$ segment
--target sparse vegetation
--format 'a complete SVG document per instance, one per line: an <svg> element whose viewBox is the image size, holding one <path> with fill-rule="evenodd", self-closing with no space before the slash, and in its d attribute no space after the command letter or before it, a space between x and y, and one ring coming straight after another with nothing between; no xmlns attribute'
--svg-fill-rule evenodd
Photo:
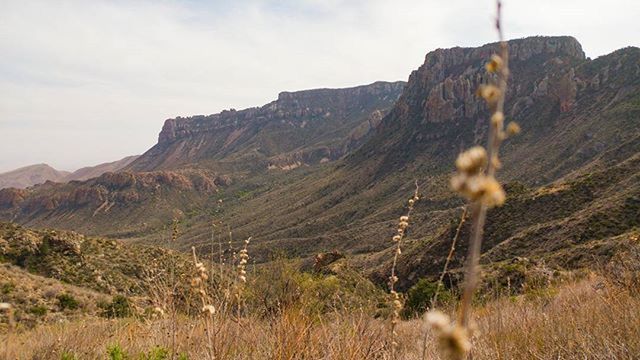
<svg viewBox="0 0 640 360"><path fill-rule="evenodd" d="M128 298L122 295L115 295L110 302L102 302L98 303L98 307L102 310L102 316L109 318L121 318L126 317L132 315L132 311L130 302Z"/></svg>
<svg viewBox="0 0 640 360"><path fill-rule="evenodd" d="M60 294L57 296L58 304L60 308L60 309L65 310L65 309L74 310L78 308L79 304L77 300L70 294L64 293L66 294Z"/></svg>

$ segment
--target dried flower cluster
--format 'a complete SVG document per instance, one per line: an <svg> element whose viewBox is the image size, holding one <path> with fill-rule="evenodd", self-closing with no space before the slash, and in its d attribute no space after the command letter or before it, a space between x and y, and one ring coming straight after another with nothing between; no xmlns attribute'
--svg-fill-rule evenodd
<svg viewBox="0 0 640 360"><path fill-rule="evenodd" d="M502 187L495 177L484 173L484 170L487 164L487 154L484 148L480 146L476 146L459 155L456 161L456 165L458 172L451 180L451 185L453 189L461 194L471 201L479 201L488 207L501 206L507 197ZM493 161L498 161L496 156Z"/></svg>
<svg viewBox="0 0 640 360"><path fill-rule="evenodd" d="M431 328L435 334L438 340L438 347L444 358L452 360L461 360L465 358L471 349L471 344L469 340L469 333L468 329L453 323L447 315L437 311L432 311L426 314L426 322Z"/></svg>
<svg viewBox="0 0 640 360"><path fill-rule="evenodd" d="M191 281L191 285L199 296L203 305L201 309L202 313L210 316L215 314L216 310L214 306L210 304L209 298L206 291L206 283L209 278L206 268L203 263L198 261L195 248L196 247L192 247L192 250L196 272L196 274Z"/></svg>
<svg viewBox="0 0 640 360"><path fill-rule="evenodd" d="M239 255L239 259L237 267L238 269L239 280L243 283L246 283L246 268L248 261L249 257L247 248L250 242L251 238L250 236L249 238L244 241L244 245L243 249L240 250Z"/></svg>

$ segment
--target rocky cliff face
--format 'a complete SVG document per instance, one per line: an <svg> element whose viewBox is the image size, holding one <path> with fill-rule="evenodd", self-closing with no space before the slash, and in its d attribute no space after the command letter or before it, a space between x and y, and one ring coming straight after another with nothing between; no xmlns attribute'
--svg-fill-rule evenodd
<svg viewBox="0 0 640 360"><path fill-rule="evenodd" d="M471 119L478 116L484 108L483 103L475 92L488 76L484 70L485 61L498 50L496 44L490 44L477 48L464 48L440 49L427 54L423 65L411 74L404 103L412 116L425 122L440 122L458 119ZM510 66L513 72L513 78L508 92L512 105L510 113L517 113L533 102L536 97L549 95L549 90L557 90L553 95L560 102L570 103L576 92L560 90L569 86L563 83L573 80L573 66L586 60L580 44L572 37L549 38L544 36L510 41Z"/></svg>
<svg viewBox="0 0 640 360"><path fill-rule="evenodd" d="M261 107L237 111L232 109L214 115L172 119L166 120L158 139L158 144L135 161L128 169L136 171L175 168L200 162L227 160L232 161L247 160L257 168L278 168L285 169L293 166L337 159L362 142L377 123L374 119L393 105L404 87L404 82L379 82L369 85L343 89L323 89L280 93L277 100Z"/></svg>
<svg viewBox="0 0 640 360"><path fill-rule="evenodd" d="M638 48L627 48L592 61L586 59L579 43L573 37L534 37L509 41L512 76L509 86L506 104L507 121L516 120L522 126L524 135L505 144L506 160L514 160L514 166L505 174L531 181L543 182L557 178L588 162L596 152L623 139L630 140L636 132L627 119L620 118L613 122L602 122L601 113L617 103L631 99L638 91ZM486 137L488 113L484 104L475 93L480 84L487 81L488 75L484 69L485 60L497 50L498 44L490 44L477 48L439 49L428 54L423 65L411 74L406 88L396 105L382 121L376 136L350 158L353 166L360 166L363 161L374 157L379 174L395 170L416 162L424 166L439 167L443 164L450 164L461 149L484 141ZM567 153L573 150L579 153L583 152L592 154L578 159ZM598 142L584 139L597 132ZM629 129L630 133L621 135L620 128ZM563 141L556 136L562 132L566 136Z"/></svg>

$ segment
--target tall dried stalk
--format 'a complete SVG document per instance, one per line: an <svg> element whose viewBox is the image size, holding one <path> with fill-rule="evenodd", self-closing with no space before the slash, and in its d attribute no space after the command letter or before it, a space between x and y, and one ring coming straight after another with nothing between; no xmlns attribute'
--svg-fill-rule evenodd
<svg viewBox="0 0 640 360"><path fill-rule="evenodd" d="M5 347L5 359L9 359L9 345L12 341L13 332L15 325L13 313L13 308L11 304L7 303L0 303L0 312L6 312L8 321L8 327L6 336Z"/></svg>
<svg viewBox="0 0 640 360"><path fill-rule="evenodd" d="M441 274L437 283L435 292L430 302L430 308L432 312L435 308L435 306L441 289L443 285L444 276L445 276L448 270L448 267L452 259L455 252L457 241L459 237L462 227L466 219L467 211L467 207L465 206L461 215L461 218L458 225L447 257ZM426 359L426 354L428 342L428 333L429 332L425 331L423 336L422 343L422 355L421 359Z"/></svg>
<svg viewBox="0 0 640 360"><path fill-rule="evenodd" d="M413 196L408 201L408 209L406 215L400 217L400 220L398 224L397 234L393 236L393 240L396 244L389 282L390 293L393 298L393 311L391 324L392 344L392 357L395 358L397 346L398 348L396 327L400 318L400 311L402 310L403 306L399 293L395 291L395 285L399 279L396 275L396 268L399 256L401 255L401 246L409 224L409 220L415 204L415 202L419 200L419 187L416 179L415 184L415 191Z"/></svg>
<svg viewBox="0 0 640 360"><path fill-rule="evenodd" d="M198 261L195 247L192 247L192 252L194 264L197 274L192 279L191 286L196 290L201 302L201 311L203 318L203 323L205 331L205 335L207 340L207 348L208 356L211 360L216 358L213 342L213 317L216 312L216 308L212 303L211 299L206 290L206 284L209 277L206 269L203 263Z"/></svg>
<svg viewBox="0 0 640 360"><path fill-rule="evenodd" d="M176 269L177 265L175 257L172 257L171 263L170 274L170 287L171 325L171 360L175 359L176 352L177 324L177 307L176 294L178 285L176 279ZM174 218L172 226L172 235L171 240L172 242L172 246L176 246L176 244L179 234L178 224L178 220Z"/></svg>
<svg viewBox="0 0 640 360"><path fill-rule="evenodd" d="M431 300L431 308L434 309L438 298L440 290L442 289L444 278L448 270L449 265L452 259L456 249L456 245L463 225L466 219L467 211L467 206L463 207L463 211L453 239L451 245L450 249L443 267L443 270L438 280L434 294Z"/></svg>

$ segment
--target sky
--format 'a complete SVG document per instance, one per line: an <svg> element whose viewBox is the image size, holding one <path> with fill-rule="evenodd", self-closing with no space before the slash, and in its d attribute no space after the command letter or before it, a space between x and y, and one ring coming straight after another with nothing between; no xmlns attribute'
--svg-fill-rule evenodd
<svg viewBox="0 0 640 360"><path fill-rule="evenodd" d="M427 52L439 48L482 45L497 40L492 26L494 0L284 0L280 1L106 0L0 0L0 172L35 163L47 163L60 170L71 170L142 153L154 145L164 120L172 117L216 113L229 108L241 109L265 104L276 99L279 92L316 88L357 86L380 80L407 80L410 72L421 65ZM504 28L507 39L536 35L572 35L580 41L587 56L594 58L625 46L640 46L640 0L504 0Z"/></svg>

